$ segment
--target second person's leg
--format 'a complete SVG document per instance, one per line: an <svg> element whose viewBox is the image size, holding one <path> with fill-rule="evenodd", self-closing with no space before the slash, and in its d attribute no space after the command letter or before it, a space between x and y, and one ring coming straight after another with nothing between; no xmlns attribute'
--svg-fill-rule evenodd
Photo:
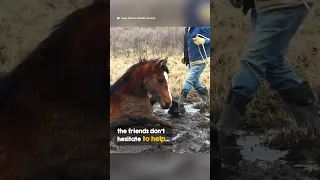
<svg viewBox="0 0 320 180"><path fill-rule="evenodd" d="M283 30L282 35L278 37L277 49L282 50L278 57L274 59L268 63L266 74L266 79L270 82L271 88L277 90L282 97L284 101L288 104L291 111L298 125L304 125L308 124L315 127L320 128L320 119L318 115L318 108L315 101L316 99L308 82L304 82L302 83L299 77L293 68L292 69L286 61L285 62L285 57L287 54L289 43L308 13L308 11L305 6L301 6L294 9L288 10L287 14L287 21L283 23Z"/></svg>
<svg viewBox="0 0 320 180"><path fill-rule="evenodd" d="M271 11L267 11L262 13L258 13L256 17L256 22L254 26L254 30L250 41L246 51L240 59L241 60L240 64L241 68L240 72L234 80L229 92L228 98L218 122L217 125L219 132L219 140L221 144L226 136L230 135L236 128L244 115L247 104L251 101L266 77L267 66L281 53L283 49L279 48L279 39L283 34L284 28L284 24L293 19L288 19L288 15L287 10L275 10Z"/></svg>
<svg viewBox="0 0 320 180"><path fill-rule="evenodd" d="M200 78L203 72L206 67L206 64L204 63L205 64L195 65L195 72L193 80L193 85L194 89L198 92L201 98L205 103L209 103L209 98L210 100L209 93L206 87L201 83Z"/></svg>
<svg viewBox="0 0 320 180"><path fill-rule="evenodd" d="M183 105L185 101L193 86L193 80L197 73L197 69L193 66L188 65L188 67L189 71L182 90L178 100L178 108L181 114L185 112L184 106Z"/></svg>

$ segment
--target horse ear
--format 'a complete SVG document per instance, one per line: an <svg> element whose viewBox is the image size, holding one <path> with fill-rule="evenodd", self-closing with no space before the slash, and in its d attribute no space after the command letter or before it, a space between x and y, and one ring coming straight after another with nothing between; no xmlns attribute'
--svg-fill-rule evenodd
<svg viewBox="0 0 320 180"><path fill-rule="evenodd" d="M159 63L160 65L160 67L165 66L166 66L167 62L167 58L168 60L167 56L166 58L161 59Z"/></svg>
<svg viewBox="0 0 320 180"><path fill-rule="evenodd" d="M163 60L168 60L168 57L164 57L164 58L161 59Z"/></svg>
<svg viewBox="0 0 320 180"><path fill-rule="evenodd" d="M147 61L146 58L142 58L140 55L139 63L146 62Z"/></svg>

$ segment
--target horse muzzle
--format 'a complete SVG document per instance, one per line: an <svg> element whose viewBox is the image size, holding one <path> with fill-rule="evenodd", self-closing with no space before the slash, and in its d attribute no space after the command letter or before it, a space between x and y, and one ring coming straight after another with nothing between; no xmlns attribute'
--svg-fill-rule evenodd
<svg viewBox="0 0 320 180"><path fill-rule="evenodd" d="M160 104L162 109L169 109L171 106L172 102L161 102Z"/></svg>

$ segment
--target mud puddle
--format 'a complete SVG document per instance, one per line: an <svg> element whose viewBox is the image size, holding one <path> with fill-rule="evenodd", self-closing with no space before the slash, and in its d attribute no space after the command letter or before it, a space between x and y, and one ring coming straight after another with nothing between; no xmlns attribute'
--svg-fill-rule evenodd
<svg viewBox="0 0 320 180"><path fill-rule="evenodd" d="M110 142L110 153L130 153L151 152L155 152L159 153L164 152L190 153L196 153L198 152L209 153L210 149L210 113L201 112L200 109L194 108L196 107L196 103L192 104L185 104L186 113L181 116L177 118L173 118L168 114L168 110L161 109L159 105L155 104L153 108L155 114L159 117L164 120L170 120L174 124L179 126L183 128L183 130L173 130L169 137L170 141L160 145L118 145L113 141Z"/></svg>
<svg viewBox="0 0 320 180"><path fill-rule="evenodd" d="M223 163L223 172L220 178L216 179L258 179L296 179L307 180L320 179L320 170L319 162L314 162L320 155L312 150L302 150L298 149L278 150L269 148L264 145L265 135L258 135L244 131L239 130L235 134L234 138L222 149ZM276 131L271 132L276 134Z"/></svg>

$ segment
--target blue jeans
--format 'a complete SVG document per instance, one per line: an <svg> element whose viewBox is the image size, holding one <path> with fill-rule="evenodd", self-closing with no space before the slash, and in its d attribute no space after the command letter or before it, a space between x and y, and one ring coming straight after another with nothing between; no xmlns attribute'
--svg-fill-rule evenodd
<svg viewBox="0 0 320 180"><path fill-rule="evenodd" d="M250 97L254 96L265 79L270 83L271 88L276 90L283 89L288 89L295 88L301 85L301 81L294 69L291 68L285 60L286 54L287 56L289 44L291 40L307 15L308 11L305 6L300 6L294 9L289 9L268 11L257 14L254 9L251 13L251 19L253 28L253 32L250 40L245 52L241 57L241 68L240 72L233 82L232 90L239 92L245 96Z"/></svg>
<svg viewBox="0 0 320 180"><path fill-rule="evenodd" d="M183 88L182 91L188 92L188 94L191 90L193 86L196 91L197 89L197 91L202 89L206 87L200 82L200 77L206 66L205 62L204 64L194 65L192 66L188 65L189 72Z"/></svg>

